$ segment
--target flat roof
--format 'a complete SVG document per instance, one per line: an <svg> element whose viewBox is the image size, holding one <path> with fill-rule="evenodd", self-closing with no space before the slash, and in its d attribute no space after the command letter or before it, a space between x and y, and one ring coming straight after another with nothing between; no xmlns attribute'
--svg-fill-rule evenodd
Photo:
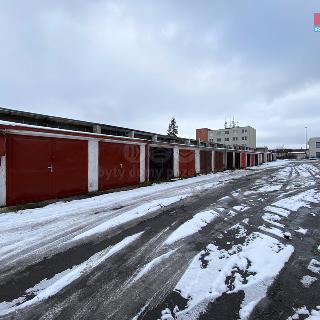
<svg viewBox="0 0 320 320"><path fill-rule="evenodd" d="M154 136L157 135L157 142L175 143L182 144L186 144L186 141L190 141L191 146L199 145L204 147L207 146L228 148L228 146L220 144L200 141L199 143L196 139L183 138L181 137L172 137L167 135L124 127L115 126L96 122L91 122L80 120L71 119L48 115L5 108L0 107L0 120L15 123L43 127L60 129L90 133L97 133L94 128L98 126L102 134L123 137L131 137L131 133L134 132L134 137L152 141ZM242 148L239 144L238 149Z"/></svg>

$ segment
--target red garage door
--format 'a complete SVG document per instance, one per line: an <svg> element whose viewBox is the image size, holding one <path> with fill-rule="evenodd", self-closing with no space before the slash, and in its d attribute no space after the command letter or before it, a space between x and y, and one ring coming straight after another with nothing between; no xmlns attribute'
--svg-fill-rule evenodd
<svg viewBox="0 0 320 320"><path fill-rule="evenodd" d="M222 171L224 170L223 157L223 152L219 151L215 151L215 171Z"/></svg>
<svg viewBox="0 0 320 320"><path fill-rule="evenodd" d="M99 190L103 190L128 186L140 184L140 146L138 145L120 143L106 142L99 142Z"/></svg>
<svg viewBox="0 0 320 320"><path fill-rule="evenodd" d="M212 170L212 152L210 151L200 150L200 171L202 174L206 174L211 172Z"/></svg>
<svg viewBox="0 0 320 320"><path fill-rule="evenodd" d="M54 139L53 148L53 193L55 197L62 197L85 193L88 191L88 148L87 141L64 139Z"/></svg>
<svg viewBox="0 0 320 320"><path fill-rule="evenodd" d="M251 154L250 165L251 166L255 166L255 155L253 154Z"/></svg>
<svg viewBox="0 0 320 320"><path fill-rule="evenodd" d="M247 164L247 154L245 153L241 153L241 168L244 168L242 169L246 168Z"/></svg>
<svg viewBox="0 0 320 320"><path fill-rule="evenodd" d="M180 177L187 177L194 176L196 172L195 171L195 150L181 149L179 151L179 166L180 174L179 172Z"/></svg>
<svg viewBox="0 0 320 320"><path fill-rule="evenodd" d="M7 140L7 205L12 205L33 202L78 194L87 192L87 176L88 174L87 141L82 141L62 139L40 137L13 135L8 135Z"/></svg>

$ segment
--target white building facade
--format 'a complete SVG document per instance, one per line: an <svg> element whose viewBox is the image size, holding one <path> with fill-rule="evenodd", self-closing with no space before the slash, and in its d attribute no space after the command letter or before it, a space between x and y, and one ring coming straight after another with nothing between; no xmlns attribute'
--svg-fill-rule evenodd
<svg viewBox="0 0 320 320"><path fill-rule="evenodd" d="M309 157L312 158L316 158L320 159L320 137L314 137L309 139Z"/></svg>
<svg viewBox="0 0 320 320"><path fill-rule="evenodd" d="M215 143L219 143L227 145L238 145L246 147L256 149L256 129L250 126L242 127L234 126L236 127L227 128L223 129L213 130L209 129L208 134L208 138L209 142Z"/></svg>

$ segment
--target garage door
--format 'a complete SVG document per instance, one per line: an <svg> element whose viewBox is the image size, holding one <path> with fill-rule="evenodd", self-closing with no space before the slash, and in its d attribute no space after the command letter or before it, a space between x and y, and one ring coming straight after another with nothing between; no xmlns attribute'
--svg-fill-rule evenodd
<svg viewBox="0 0 320 320"><path fill-rule="evenodd" d="M180 177L187 177L194 176L196 172L195 171L195 150L181 149L179 151L179 168L180 172L179 173Z"/></svg>
<svg viewBox="0 0 320 320"><path fill-rule="evenodd" d="M239 152L236 152L235 155L235 167L236 169L240 169L241 167L241 156Z"/></svg>
<svg viewBox="0 0 320 320"><path fill-rule="evenodd" d="M251 154L247 154L247 167L250 167L251 165Z"/></svg>
<svg viewBox="0 0 320 320"><path fill-rule="evenodd" d="M87 142L83 141L51 138L14 135L8 135L7 140L7 205L11 205L27 203L68 196L87 192Z"/></svg>
<svg viewBox="0 0 320 320"><path fill-rule="evenodd" d="M222 171L224 170L223 157L223 152L219 151L215 151L215 171Z"/></svg>
<svg viewBox="0 0 320 320"><path fill-rule="evenodd" d="M53 144L53 194L57 197L62 197L85 193L88 191L88 148L87 141L64 139L54 139Z"/></svg>
<svg viewBox="0 0 320 320"><path fill-rule="evenodd" d="M149 152L149 180L152 181L166 180L170 179L174 177L173 166L173 149L171 148L154 147L150 147Z"/></svg>
<svg viewBox="0 0 320 320"><path fill-rule="evenodd" d="M241 153L241 168L244 168L242 169L246 168L247 164L247 157L246 153Z"/></svg>
<svg viewBox="0 0 320 320"><path fill-rule="evenodd" d="M251 166L255 166L255 155L253 154L251 154L251 160L250 164Z"/></svg>
<svg viewBox="0 0 320 320"><path fill-rule="evenodd" d="M99 190L106 190L108 189L136 185L140 183L140 146L138 145L121 143L107 142L99 142Z"/></svg>
<svg viewBox="0 0 320 320"><path fill-rule="evenodd" d="M227 152L227 168L228 170L232 170L233 168L233 152Z"/></svg>
<svg viewBox="0 0 320 320"><path fill-rule="evenodd" d="M207 174L211 172L212 170L212 152L210 151L200 150L200 172L203 174Z"/></svg>

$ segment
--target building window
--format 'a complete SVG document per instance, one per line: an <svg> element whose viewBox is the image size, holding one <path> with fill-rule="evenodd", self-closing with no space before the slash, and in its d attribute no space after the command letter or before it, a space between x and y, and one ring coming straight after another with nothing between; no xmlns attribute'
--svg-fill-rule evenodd
<svg viewBox="0 0 320 320"><path fill-rule="evenodd" d="M237 137L233 137L233 141L238 141L238 138Z"/></svg>
<svg viewBox="0 0 320 320"><path fill-rule="evenodd" d="M229 131L225 131L225 134L229 134Z"/></svg>
<svg viewBox="0 0 320 320"><path fill-rule="evenodd" d="M320 152L316 152L316 158L320 158Z"/></svg>
<svg viewBox="0 0 320 320"><path fill-rule="evenodd" d="M247 136L245 136L245 140L247 140Z"/></svg>
<svg viewBox="0 0 320 320"><path fill-rule="evenodd" d="M247 133L247 129L245 129L245 133Z"/></svg>
<svg viewBox="0 0 320 320"><path fill-rule="evenodd" d="M320 149L320 142L316 142L316 148L319 149Z"/></svg>
<svg viewBox="0 0 320 320"><path fill-rule="evenodd" d="M242 140L245 140L245 137L242 137Z"/></svg>
<svg viewBox="0 0 320 320"><path fill-rule="evenodd" d="M217 142L221 142L221 138L217 138Z"/></svg>
<svg viewBox="0 0 320 320"><path fill-rule="evenodd" d="M225 141L229 141L229 138L225 138Z"/></svg>
<svg viewBox="0 0 320 320"><path fill-rule="evenodd" d="M246 132L244 131L246 130L242 129L242 133Z"/></svg>

